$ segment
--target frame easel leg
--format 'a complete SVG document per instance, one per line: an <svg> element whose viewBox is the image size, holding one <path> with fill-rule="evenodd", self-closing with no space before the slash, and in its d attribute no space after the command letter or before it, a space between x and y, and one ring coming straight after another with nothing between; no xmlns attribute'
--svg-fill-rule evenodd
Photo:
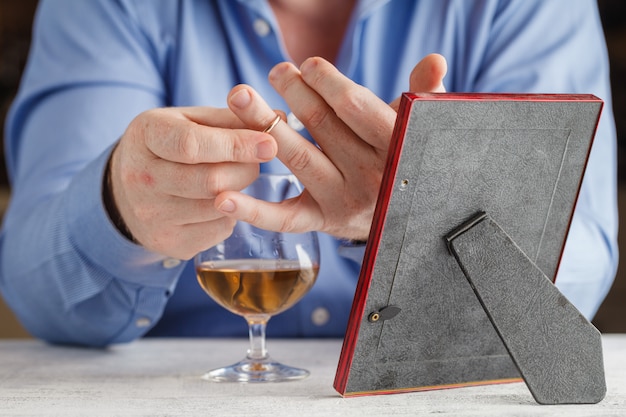
<svg viewBox="0 0 626 417"><path fill-rule="evenodd" d="M454 256L536 401L541 404L573 404L598 403L605 397L606 389L600 332L577 310L532 261L524 253L497 223L485 213L480 213L450 233L446 238L450 252Z"/></svg>

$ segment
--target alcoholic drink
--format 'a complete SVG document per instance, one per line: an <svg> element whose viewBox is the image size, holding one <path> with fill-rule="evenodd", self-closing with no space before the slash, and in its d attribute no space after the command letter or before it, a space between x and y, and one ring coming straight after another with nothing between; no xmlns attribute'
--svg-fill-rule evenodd
<svg viewBox="0 0 626 417"><path fill-rule="evenodd" d="M314 285L319 269L319 265L303 265L297 261L276 260L270 259L236 259L220 261L206 261L196 266L196 270L199 283L206 293L218 303L230 311L243 316L250 315L274 315L291 307Z"/></svg>

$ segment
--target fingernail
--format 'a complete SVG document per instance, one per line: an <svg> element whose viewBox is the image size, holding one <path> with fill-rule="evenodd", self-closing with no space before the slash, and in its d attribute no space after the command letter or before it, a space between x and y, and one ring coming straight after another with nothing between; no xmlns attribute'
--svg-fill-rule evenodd
<svg viewBox="0 0 626 417"><path fill-rule="evenodd" d="M280 75L278 75L280 71L275 67L274 67L269 71L268 75L268 79L271 81L275 81L278 77Z"/></svg>
<svg viewBox="0 0 626 417"><path fill-rule="evenodd" d="M301 64L299 70L300 68L301 73L306 73L312 66L313 65L310 58L308 58Z"/></svg>
<svg viewBox="0 0 626 417"><path fill-rule="evenodd" d="M308 58L301 64L300 68L300 72L303 74L310 72L308 71L313 71L313 70L318 64L317 60L314 58Z"/></svg>
<svg viewBox="0 0 626 417"><path fill-rule="evenodd" d="M225 212L230 213L234 212L236 208L235 204L231 200L227 199L228 200L224 200L218 207L218 210Z"/></svg>
<svg viewBox="0 0 626 417"><path fill-rule="evenodd" d="M280 63L276 65L269 71L268 75L268 79L271 81L275 81L279 79L279 78L283 76L290 64L282 63Z"/></svg>
<svg viewBox="0 0 626 417"><path fill-rule="evenodd" d="M242 109L244 108L250 103L251 99L250 93L245 89L241 89L231 96L230 101L231 104L236 107Z"/></svg>
<svg viewBox="0 0 626 417"><path fill-rule="evenodd" d="M263 160L268 160L274 157L275 155L274 145L269 141L264 141L257 144L256 149L256 157Z"/></svg>

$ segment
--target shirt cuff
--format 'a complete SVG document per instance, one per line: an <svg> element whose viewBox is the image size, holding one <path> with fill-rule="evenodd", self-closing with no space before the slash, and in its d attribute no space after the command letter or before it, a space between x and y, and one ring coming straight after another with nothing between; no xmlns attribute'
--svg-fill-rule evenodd
<svg viewBox="0 0 626 417"><path fill-rule="evenodd" d="M361 264L363 260L366 246L366 241L360 241L356 242L354 241L345 241L347 242L342 242L338 249L338 254L343 257L351 260L359 264Z"/></svg>
<svg viewBox="0 0 626 417"><path fill-rule="evenodd" d="M78 250L88 259L121 280L135 284L172 290L184 268L185 262L152 252L130 241L119 232L109 218L104 206L102 196L102 177L113 146L110 148L75 176L67 191L66 217L69 221L68 227L71 239Z"/></svg>

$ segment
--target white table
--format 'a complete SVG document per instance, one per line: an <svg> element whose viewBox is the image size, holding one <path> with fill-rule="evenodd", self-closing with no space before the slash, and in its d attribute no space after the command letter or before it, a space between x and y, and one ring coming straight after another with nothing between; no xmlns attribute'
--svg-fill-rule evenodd
<svg viewBox="0 0 626 417"><path fill-rule="evenodd" d="M603 340L608 392L606 398L597 405L544 406L536 404L524 383L518 383L411 393L350 398L341 398L332 387L341 345L340 340L291 340L269 339L268 346L274 358L310 369L312 375L303 381L268 384L247 384L215 383L201 380L199 376L207 369L238 361L247 348L247 341L242 339L147 339L102 350L51 346L35 340L0 340L0 416L234 416L398 416L402 415L481 416L626 416L626 335L604 335Z"/></svg>

